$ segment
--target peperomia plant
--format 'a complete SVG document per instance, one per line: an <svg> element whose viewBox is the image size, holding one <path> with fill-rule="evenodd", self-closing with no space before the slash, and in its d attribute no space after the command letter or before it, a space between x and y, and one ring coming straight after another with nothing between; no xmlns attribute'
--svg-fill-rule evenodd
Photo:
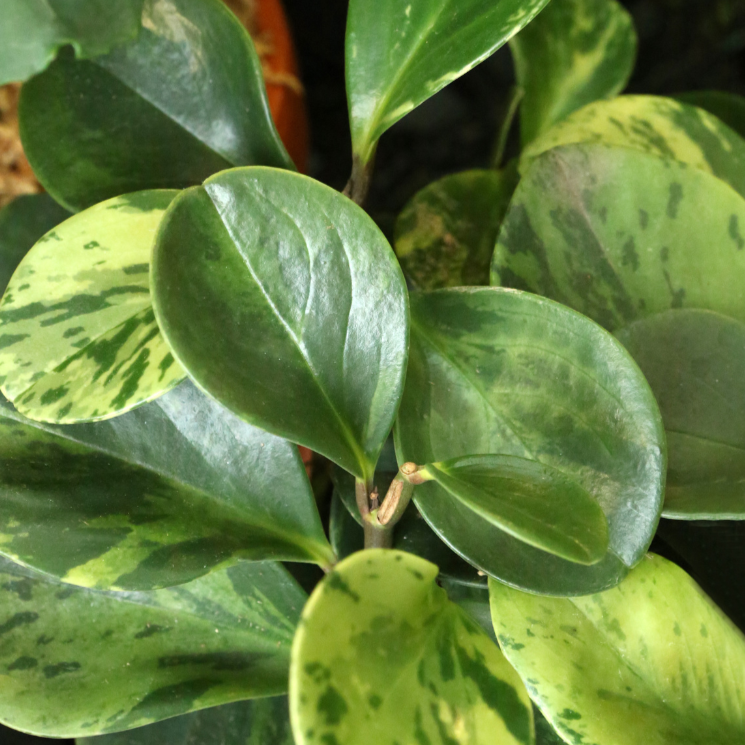
<svg viewBox="0 0 745 745"><path fill-rule="evenodd" d="M745 141L716 115L736 126L742 102L708 92L679 97L619 96L632 70L637 42L630 16L613 0L351 0L345 46L354 167L344 195L296 171L274 127L252 38L220 0L6 0L0 15L0 82L24 80L19 122L26 154L48 195L18 199L0 217L0 389L0 641L0 720L13 728L47 737L75 737L81 745L239 745L553 745L738 745L745 740L745 637L680 568L648 552L662 516L671 519L745 519ZM453 174L418 193L401 213L392 245L363 208L379 139L388 127L511 39L517 84L491 169ZM328 523L323 519L296 445L309 448L333 464L334 491ZM520 158L502 166L507 132L520 106ZM321 580L299 568L304 562L323 569Z"/></svg>

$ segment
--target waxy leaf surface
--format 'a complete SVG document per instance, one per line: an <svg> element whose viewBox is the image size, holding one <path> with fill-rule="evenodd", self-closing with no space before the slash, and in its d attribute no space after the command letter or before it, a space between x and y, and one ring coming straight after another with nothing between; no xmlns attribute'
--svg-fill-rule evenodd
<svg viewBox="0 0 745 745"><path fill-rule="evenodd" d="M371 478L379 454L392 425L403 387L408 345L408 299L404 279L389 244L370 218L347 198L313 180L291 172L265 168L245 168L221 174L177 197L167 215L154 252L152 283L155 309L160 326L177 358L200 387L248 422L323 454L359 478Z"/></svg>
<svg viewBox="0 0 745 745"><path fill-rule="evenodd" d="M0 86L10 82L23 81L45 69L62 46L72 43L78 56L82 58L105 54L118 45L132 40L139 31L144 0L58 0L3 0L2 21L0 28Z"/></svg>
<svg viewBox="0 0 745 745"><path fill-rule="evenodd" d="M432 481L416 487L413 498L424 517L446 543L480 569L512 585L547 594L584 594L615 585L645 553L654 533L662 506L665 466L664 433L658 408L643 376L619 342L589 320L553 302L525 293L493 288L443 290L412 295L412 339L406 387L395 431L398 460L426 464L477 453L507 455L533 460L560 471L596 499L609 523L609 550L601 562L586 567L535 548L501 530Z"/></svg>
<svg viewBox="0 0 745 745"><path fill-rule="evenodd" d="M510 535L533 546L573 562L590 565L602 560L608 551L608 529L606 517L598 502L576 481L556 469L534 460L507 455L475 455L462 457L426 466L425 473L468 508Z"/></svg>
<svg viewBox="0 0 745 745"><path fill-rule="evenodd" d="M677 94L676 98L684 103L701 108L712 114L741 136L745 138L745 97L724 91L692 91L687 93Z"/></svg>
<svg viewBox="0 0 745 745"><path fill-rule="evenodd" d="M489 281L489 266L499 228L518 180L515 168L510 168L503 171L473 170L447 176L425 187L405 206L396 223L394 247L405 273L417 288L427 290L468 285L487 285Z"/></svg>
<svg viewBox="0 0 745 745"><path fill-rule="evenodd" d="M2 559L0 566L0 663L4 672L0 692L0 721L12 727L38 735L60 737L90 736L134 728L184 713L239 700L285 693L291 646L298 618L306 596L284 568L274 563L244 563L177 588L147 592L99 592L65 584Z"/></svg>
<svg viewBox="0 0 745 745"><path fill-rule="evenodd" d="M426 742L432 745L489 745L530 745L534 742L532 712L524 685L487 634L436 585L437 566L399 550L377 550L359 552L338 565L315 590L305 608L293 645L290 684L291 721L297 745L325 742L349 745L392 745L403 742Z"/></svg>
<svg viewBox="0 0 745 745"><path fill-rule="evenodd" d="M367 0L351 0L347 21L346 50L346 76L354 154L364 163L369 162L379 138L393 124L439 90L464 74L493 53L522 28L547 4L547 0L382 0L372 3Z"/></svg>
<svg viewBox="0 0 745 745"><path fill-rule="evenodd" d="M745 197L745 140L708 112L669 98L635 95L618 97L609 101L600 101L584 107L547 131L528 146L521 155L521 172L525 172L533 159L547 150L560 146L586 142L632 149L667 160L675 160L718 177Z"/></svg>
<svg viewBox="0 0 745 745"><path fill-rule="evenodd" d="M519 185L506 215L493 258L492 283L529 290L566 304L613 331L643 317L672 308L699 308L713 310L745 321L745 200L725 183L711 175L672 160L665 160L633 150L596 144L584 144L553 149L538 157Z"/></svg>
<svg viewBox="0 0 745 745"><path fill-rule="evenodd" d="M211 708L180 716L143 727L114 734L91 738L85 737L77 739L77 745L294 745L289 719L288 701L286 696L244 701Z"/></svg>
<svg viewBox="0 0 745 745"><path fill-rule="evenodd" d="M183 583L238 559L312 561L327 564L333 560L297 448L241 421L186 382L171 393L126 415L100 423L62 426L44 425L22 418L8 403L0 404L0 553L74 584L105 589L149 589Z"/></svg>
<svg viewBox="0 0 745 745"><path fill-rule="evenodd" d="M503 651L527 683L531 696L565 741L616 745L737 745L745 740L745 638L682 569L659 557L650 555L618 587L596 595L570 599L538 598L490 581L491 600L495 629Z"/></svg>
<svg viewBox="0 0 745 745"><path fill-rule="evenodd" d="M521 136L523 144L528 144L544 131L587 104L616 95L624 88L632 72L636 58L637 40L631 16L616 0L553 0L537 18L510 41L518 85L525 91L520 110Z"/></svg>
<svg viewBox="0 0 745 745"><path fill-rule="evenodd" d="M135 41L91 61L77 59L63 52L50 68L23 87L20 105L20 127L25 151L39 180L57 201L76 211L114 196L145 189L182 188L198 184L210 175L234 166L260 164L292 168L291 162L274 127L268 107L260 63L248 33L221 0L148 0L144 9L141 29Z"/></svg>
<svg viewBox="0 0 745 745"><path fill-rule="evenodd" d="M170 191L142 192L112 199L72 217L44 236L25 257L11 279L0 305L0 388L24 415L42 421L66 423L98 420L115 416L164 393L186 377L160 334L152 309L149 286L150 259L156 233L166 209L178 192Z"/></svg>
<svg viewBox="0 0 745 745"><path fill-rule="evenodd" d="M617 336L630 352L644 373L658 401L667 433L668 453L668 473L663 516L682 519L745 519L745 324L712 312L692 309L667 311L636 322L618 332Z"/></svg>

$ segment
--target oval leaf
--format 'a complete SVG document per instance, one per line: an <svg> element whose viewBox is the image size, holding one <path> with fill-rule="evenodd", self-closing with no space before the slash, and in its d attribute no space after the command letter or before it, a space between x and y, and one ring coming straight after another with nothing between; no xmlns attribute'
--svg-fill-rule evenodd
<svg viewBox="0 0 745 745"><path fill-rule="evenodd" d="M129 414L101 423L60 427L27 421L4 402L0 407L0 553L77 585L103 588L146 589L180 584L239 559L276 559L330 563L334 558L323 532L313 496L296 447L242 422L187 383L167 395Z"/></svg>
<svg viewBox="0 0 745 745"><path fill-rule="evenodd" d="M129 729L192 711L247 698L275 695L286 691L291 644L305 594L280 564L241 564L176 589L150 592L108 593L74 587L0 559L0 628L3 632L0 659L4 672L0 696L0 721L14 728L39 735L57 737L89 736Z"/></svg>
<svg viewBox="0 0 745 745"><path fill-rule="evenodd" d="M346 76L354 154L364 165L370 160L380 137L388 128L436 92L461 76L492 54L529 22L547 4L548 0L502 0L496 3L489 0L379 0L375 4L365 0L351 0L348 13L346 43Z"/></svg>
<svg viewBox="0 0 745 745"><path fill-rule="evenodd" d="M427 290L468 285L487 285L489 281L489 266L499 228L518 180L516 170L510 168L503 171L473 170L447 176L425 187L405 206L396 223L394 246L403 270L417 288Z"/></svg>
<svg viewBox="0 0 745 745"><path fill-rule="evenodd" d="M148 0L137 40L93 61L80 61L65 53L44 72L23 87L20 105L20 126L25 151L39 180L58 201L75 211L123 193L160 188L182 188L197 184L214 173L235 166L258 163L289 168L293 167L274 127L268 107L260 63L246 29L220 0Z"/></svg>
<svg viewBox="0 0 745 745"><path fill-rule="evenodd" d="M680 163L623 148L586 144L553 149L538 158L520 183L503 224L493 258L492 282L537 292L578 310L612 331L655 312L684 307L710 309L745 321L745 200L719 179Z"/></svg>
<svg viewBox="0 0 745 745"><path fill-rule="evenodd" d="M636 57L637 39L631 16L616 0L553 0L537 18L510 41L518 85L524 90L520 116L522 143L527 145L540 134L578 109L597 100L615 96L624 88L633 70Z"/></svg>
<svg viewBox="0 0 745 745"><path fill-rule="evenodd" d="M427 742L433 745L482 745L497 742L501 745L526 745L534 743L532 712L524 687L495 644L465 612L447 600L445 592L436 585L437 566L400 551L370 550L355 554L337 566L315 590L305 608L293 646L290 679L290 707L293 730L298 745L325 742L353 745L392 745L397 742Z"/></svg>
<svg viewBox="0 0 745 745"><path fill-rule="evenodd" d="M566 476L554 468L532 460L506 455L472 455L426 466L425 473L473 512L507 533L528 544L573 562L588 565L595 564L604 558L609 548L607 519L598 502L575 480Z"/></svg>
<svg viewBox="0 0 745 745"><path fill-rule="evenodd" d="M264 168L237 169L215 177L177 197L167 215L155 249L152 282L155 308L160 326L176 356L196 383L234 412L255 425L322 453L361 479L370 479L384 442L389 433L403 388L408 342L408 302L405 284L393 252L381 232L363 211L339 193L308 178L290 172Z"/></svg>
<svg viewBox="0 0 745 745"><path fill-rule="evenodd" d="M715 116L742 137L745 137L745 97L724 91L693 91L676 95L677 99L684 103L701 108Z"/></svg>
<svg viewBox="0 0 745 745"><path fill-rule="evenodd" d="M659 403L667 433L669 461L664 510L664 517L683 519L745 519L745 324L709 311L695 310L674 310L652 316L622 329L617 335L642 369Z"/></svg>
<svg viewBox="0 0 745 745"><path fill-rule="evenodd" d="M166 392L186 377L159 332L152 309L149 287L150 257L157 229L167 208L178 192L170 191L150 191L114 198L71 218L44 236L24 258L11 280L0 305L0 380L3 394L13 402L22 414L40 421L67 423L105 419L122 413Z"/></svg>
<svg viewBox="0 0 745 745"><path fill-rule="evenodd" d="M669 98L650 96L622 96L609 101L602 101L586 106L549 130L526 148L521 157L521 172L525 172L534 158L552 148L576 143L589 142L632 149L667 160L677 160L705 173L717 176L745 197L745 141L715 117L705 111Z"/></svg>
<svg viewBox="0 0 745 745"><path fill-rule="evenodd" d="M682 570L662 558L650 555L617 588L593 596L569 599L537 598L490 581L492 611L496 632L505 653L529 687L533 699L567 742L589 742L613 745L739 745L745 738L745 638Z"/></svg>
<svg viewBox="0 0 745 745"><path fill-rule="evenodd" d="M578 484L599 503L608 520L610 548L601 563L585 567L534 548L493 525L433 482L416 487L414 499L423 516L446 543L478 568L513 585L546 594L583 594L615 585L644 554L654 534L661 508L665 469L664 434L657 405L644 378L620 343L586 318L544 299L513 291L482 288L412 294L412 340L406 388L395 432L399 461L436 462L480 452L527 458L558 470Z"/></svg>

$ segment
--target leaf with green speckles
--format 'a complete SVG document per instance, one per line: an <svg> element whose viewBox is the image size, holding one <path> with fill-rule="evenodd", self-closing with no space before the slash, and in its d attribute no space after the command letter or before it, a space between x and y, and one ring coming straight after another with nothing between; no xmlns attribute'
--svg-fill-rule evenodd
<svg viewBox="0 0 745 745"><path fill-rule="evenodd" d="M440 574L439 584L446 592L450 600L458 605L470 615L493 640L497 642L490 614L488 584L484 583L466 583L446 578Z"/></svg>
<svg viewBox="0 0 745 745"><path fill-rule="evenodd" d="M404 279L388 242L369 216L346 197L312 179L287 171L259 167L229 170L180 195L169 208L154 251L152 283L154 306L160 327L176 357L199 386L248 422L323 454L359 478L370 479L384 443L390 432L402 391L408 349L408 297Z"/></svg>
<svg viewBox="0 0 745 745"><path fill-rule="evenodd" d="M499 228L518 180L513 166L503 171L473 170L447 176L425 187L405 206L396 223L394 246L404 272L417 288L427 290L468 285L487 285L489 281L489 266Z"/></svg>
<svg viewBox="0 0 745 745"><path fill-rule="evenodd" d="M138 38L106 55L90 60L78 60L66 49L48 69L23 86L19 107L20 127L25 152L40 182L62 204L75 211L121 194L149 189L182 188L198 184L212 174L237 166L257 164L294 168L277 133L269 110L261 65L248 32L221 0L146 0Z"/></svg>
<svg viewBox="0 0 745 745"><path fill-rule="evenodd" d="M529 545L500 529L433 481L415 488L414 500L425 519L450 547L484 572L515 586L539 593L558 595L586 594L616 585L644 554L653 538L662 506L665 468L665 437L658 407L646 381L623 346L594 323L565 307L530 294L496 288L470 288L417 293L411 295L412 338L406 386L395 430L398 460L426 464L478 453L526 458L562 472L598 502L608 520L609 548L603 560L589 567L571 562Z"/></svg>
<svg viewBox="0 0 745 745"><path fill-rule="evenodd" d="M599 99L612 98L624 88L633 70L636 57L637 39L631 16L616 0L553 0L537 18L509 42L515 66L517 81L525 93L520 109L521 139L525 146L544 131L582 107Z"/></svg>
<svg viewBox="0 0 745 745"><path fill-rule="evenodd" d="M721 179L745 197L745 141L717 118L705 111L673 99L653 96L622 96L611 100L593 103L581 109L547 131L528 146L521 155L521 172L526 172L532 160L542 153L556 147L584 142L597 143L639 151L667 160L676 160L693 168Z"/></svg>
<svg viewBox="0 0 745 745"><path fill-rule="evenodd" d="M60 737L85 737L139 727L174 716L222 704L286 692L292 640L306 596L284 568L275 563L243 563L174 589L145 592L110 593L74 587L0 558L0 667L3 671L0 692L0 720L8 726L37 735Z"/></svg>
<svg viewBox="0 0 745 745"><path fill-rule="evenodd" d="M469 455L426 466L422 471L463 505L485 520L518 540L567 560L585 565L596 564L604 558L609 548L607 519L600 505L575 478L569 477L557 469L535 460L507 455Z"/></svg>
<svg viewBox="0 0 745 745"><path fill-rule="evenodd" d="M0 211L0 292L4 292L17 266L32 247L41 237L71 215L46 194L19 196Z"/></svg>
<svg viewBox="0 0 745 745"><path fill-rule="evenodd" d="M183 583L241 559L305 561L327 565L335 559L326 540L307 477L296 447L242 422L186 382L172 392L124 416L98 423L60 426L44 425L23 418L7 403L0 404L0 553L71 583L87 587L146 590Z"/></svg>
<svg viewBox="0 0 745 745"><path fill-rule="evenodd" d="M283 696L233 703L184 715L143 727L119 733L92 738L84 737L77 739L77 745L294 745L289 719L288 700Z"/></svg>
<svg viewBox="0 0 745 745"><path fill-rule="evenodd" d="M99 420L114 417L162 394L186 378L160 333L152 309L149 286L150 255L163 214L178 192L172 191L150 191L117 197L72 217L41 238L18 266L0 303L0 375L2 391L23 415L41 421L64 423Z"/></svg>
<svg viewBox="0 0 745 745"><path fill-rule="evenodd" d="M492 283L536 292L573 308L613 331L641 318L672 308L705 308L745 321L745 200L729 186L712 175L671 160L664 160L635 150L590 143L552 149L536 159L518 187L500 232L492 263Z"/></svg>
<svg viewBox="0 0 745 745"><path fill-rule="evenodd" d="M675 98L684 103L703 109L716 117L741 136L745 138L745 97L724 91L693 91L676 95Z"/></svg>
<svg viewBox="0 0 745 745"><path fill-rule="evenodd" d="M740 745L745 739L745 638L682 569L661 558L650 554L618 587L596 595L569 599L538 598L490 581L493 622L504 653L519 672L535 702L566 742L613 745Z"/></svg>
<svg viewBox="0 0 745 745"><path fill-rule="evenodd" d="M0 28L0 85L25 80L46 68L61 47L72 43L79 58L87 58L105 54L118 45L131 41L139 30L144 0L53 0L3 0L2 21Z"/></svg>
<svg viewBox="0 0 745 745"><path fill-rule="evenodd" d="M530 701L522 683L488 635L436 585L437 566L401 551L375 549L357 553L339 564L314 591L304 610L293 645L290 678L290 709L292 726L297 745L320 743L351 745L394 745L398 743L427 743L431 745L533 745L535 736Z"/></svg>
<svg viewBox="0 0 745 745"><path fill-rule="evenodd" d="M538 14L549 0L379 0L373 3L368 0L351 0L348 15L346 41L346 76L354 155L365 165L374 154L378 139L390 126L438 91L467 72L496 51Z"/></svg>
<svg viewBox="0 0 745 745"><path fill-rule="evenodd" d="M710 311L692 309L667 311L636 322L618 332L617 336L630 352L644 373L659 403L667 433L669 462L663 517L696 520L720 520L745 519L745 324Z"/></svg>

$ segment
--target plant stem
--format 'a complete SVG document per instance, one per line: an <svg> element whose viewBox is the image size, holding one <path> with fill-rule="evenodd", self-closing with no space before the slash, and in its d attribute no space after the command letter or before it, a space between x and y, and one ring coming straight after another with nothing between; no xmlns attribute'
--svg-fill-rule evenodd
<svg viewBox="0 0 745 745"><path fill-rule="evenodd" d="M382 526L367 520L364 523L364 545L365 549L376 548L392 548L393 544L393 526Z"/></svg>
<svg viewBox="0 0 745 745"><path fill-rule="evenodd" d="M375 155L373 154L367 162L363 163L358 156L354 156L351 176L343 192L344 195L348 197L359 206L363 205L368 193L372 175L374 164Z"/></svg>
<svg viewBox="0 0 745 745"><path fill-rule="evenodd" d="M510 131L519 106L524 96L524 91L521 87L515 86L511 91L506 113L499 133L492 160L492 168L497 170L501 167Z"/></svg>

